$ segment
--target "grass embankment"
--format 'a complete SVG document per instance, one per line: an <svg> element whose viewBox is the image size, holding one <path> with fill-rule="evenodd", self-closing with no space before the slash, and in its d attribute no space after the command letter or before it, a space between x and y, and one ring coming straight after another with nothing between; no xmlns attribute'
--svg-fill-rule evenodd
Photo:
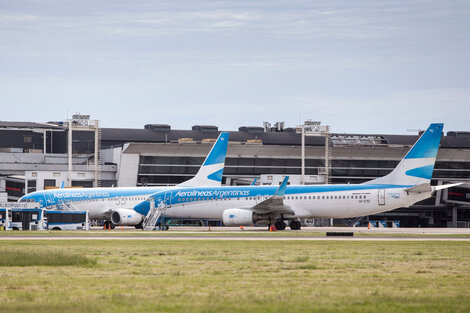
<svg viewBox="0 0 470 313"><path fill-rule="evenodd" d="M88 257L82 254L72 254L62 251L35 251L37 250L28 251L13 249L0 249L0 266L53 266L77 266L81 265L83 266L94 265L97 263L96 259Z"/></svg>
<svg viewBox="0 0 470 313"><path fill-rule="evenodd" d="M134 240L114 241L78 241L9 241L0 243L0 251L51 252L62 255L78 255L90 260L97 260L97 264L82 264L78 266L15 266L1 267L0 301L4 312L240 312L468 312L470 308L470 242L363 242L235 241L138 241Z"/></svg>

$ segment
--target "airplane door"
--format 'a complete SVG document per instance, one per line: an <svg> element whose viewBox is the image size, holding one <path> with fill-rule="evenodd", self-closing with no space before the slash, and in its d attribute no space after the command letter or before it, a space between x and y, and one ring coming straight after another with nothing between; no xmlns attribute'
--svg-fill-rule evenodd
<svg viewBox="0 0 470 313"><path fill-rule="evenodd" d="M116 205L125 205L126 201L125 197L121 196L117 196L119 197L116 197Z"/></svg>
<svg viewBox="0 0 470 313"><path fill-rule="evenodd" d="M50 194L46 194L44 195L45 197L45 205L48 209L49 208L52 206L52 198Z"/></svg>
<svg viewBox="0 0 470 313"><path fill-rule="evenodd" d="M164 200L167 206L171 206L171 200L172 192L167 192L165 195L165 196Z"/></svg>
<svg viewBox="0 0 470 313"><path fill-rule="evenodd" d="M385 205L385 190L383 189L379 189L378 192L378 204L381 205Z"/></svg>
<svg viewBox="0 0 470 313"><path fill-rule="evenodd" d="M32 216L32 212L23 212L22 219L22 230L30 230L30 224Z"/></svg>
<svg viewBox="0 0 470 313"><path fill-rule="evenodd" d="M46 205L46 199L44 195L38 199L39 205L41 208L45 207Z"/></svg>

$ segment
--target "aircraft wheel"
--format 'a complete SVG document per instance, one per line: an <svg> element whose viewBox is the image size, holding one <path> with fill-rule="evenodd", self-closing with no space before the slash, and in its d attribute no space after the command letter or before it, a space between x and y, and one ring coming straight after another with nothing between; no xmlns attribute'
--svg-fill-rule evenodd
<svg viewBox="0 0 470 313"><path fill-rule="evenodd" d="M286 226L286 223L280 220L279 220L277 221L276 221L274 225L275 225L276 229L280 231L281 230L285 230Z"/></svg>
<svg viewBox="0 0 470 313"><path fill-rule="evenodd" d="M111 222L109 222L110 226L111 229L115 229L115 227L116 225Z"/></svg>
<svg viewBox="0 0 470 313"><path fill-rule="evenodd" d="M162 228L162 230L169 230L169 226L167 225L163 225Z"/></svg>
<svg viewBox="0 0 470 313"><path fill-rule="evenodd" d="M291 230L300 230L301 228L301 223L298 221L292 221L291 220L290 225Z"/></svg>

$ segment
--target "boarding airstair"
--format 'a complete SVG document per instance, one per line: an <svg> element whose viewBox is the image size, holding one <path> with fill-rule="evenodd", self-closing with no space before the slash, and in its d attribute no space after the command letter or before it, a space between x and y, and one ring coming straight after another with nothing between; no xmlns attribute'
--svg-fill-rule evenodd
<svg viewBox="0 0 470 313"><path fill-rule="evenodd" d="M67 202L69 203L61 202L63 203L59 203L51 207L54 209L68 211L79 211L79 209L71 202Z"/></svg>
<svg viewBox="0 0 470 313"><path fill-rule="evenodd" d="M148 200L150 204L150 208L149 211L142 224L142 229L145 230L155 230L158 219L163 215L166 210L167 207L165 201L161 201L157 207L155 204L155 199L151 198ZM164 229L164 225L162 225L161 229Z"/></svg>

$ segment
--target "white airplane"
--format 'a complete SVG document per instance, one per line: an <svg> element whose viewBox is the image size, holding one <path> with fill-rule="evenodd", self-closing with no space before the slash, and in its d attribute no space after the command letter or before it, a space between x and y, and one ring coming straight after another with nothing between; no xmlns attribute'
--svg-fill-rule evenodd
<svg viewBox="0 0 470 313"><path fill-rule="evenodd" d="M105 188L62 189L57 189L38 191L28 194L19 199L19 202L38 202L41 208L71 210L89 211L89 215L90 219L106 219L105 226L113 228L116 225L133 226L140 227L142 220L142 216L134 211L133 207L144 200L153 193L178 187L215 186L220 186L221 183L228 143L229 133L222 131L195 177L176 186L172 187L127 187Z"/></svg>
<svg viewBox="0 0 470 313"><path fill-rule="evenodd" d="M285 230L287 220L293 230L300 229L299 219L308 218L346 218L370 215L402 207L406 207L430 197L434 191L451 187L459 184L431 186L430 183L444 124L431 124L394 170L388 175L361 184L321 185L288 185L288 176L280 186L252 186L176 188L157 192L149 197L148 201L144 201L134 207L135 212L147 215L150 208L150 201L154 201L155 206L165 205L165 218L179 218L222 219L224 224L233 226L252 225L260 221L273 222L278 230Z"/></svg>

